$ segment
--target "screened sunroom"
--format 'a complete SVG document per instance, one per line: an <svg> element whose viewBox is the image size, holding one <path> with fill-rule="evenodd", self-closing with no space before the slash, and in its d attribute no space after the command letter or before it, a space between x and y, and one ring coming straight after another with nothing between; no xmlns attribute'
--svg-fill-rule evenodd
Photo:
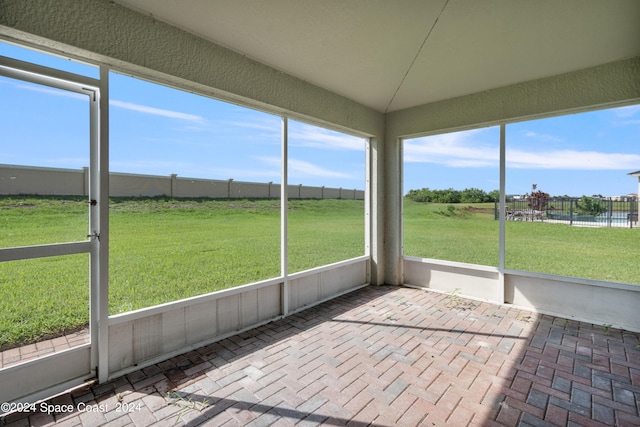
<svg viewBox="0 0 640 427"><path fill-rule="evenodd" d="M287 319L323 318L323 308L371 303L381 293L402 292L403 307L415 306L417 319L430 300L463 314L489 303L493 312L514 313L535 323L601 329L606 354L609 330L619 331L629 386L609 386L610 399L638 411L638 346L640 291L637 199L618 207L612 200L637 191L637 181L628 175L640 167L640 3L625 0L541 2L436 0L430 1L240 1L176 2L168 0L12 1L0 1L0 84L3 127L0 148L1 245L0 284L3 288L0 381L1 402L35 402L91 382L96 387L133 377L154 377L162 364L203 348L224 350L224 344ZM611 417L598 418L602 404L594 396L582 417L623 423L634 415L609 405ZM535 346L537 333L524 327L485 333L506 336ZM477 425L498 416L508 425L503 404L493 413L472 419ZM401 317L380 308L379 318L364 323L398 322ZM572 412L580 394L569 389L565 411ZM321 424L317 408L297 411L298 421L313 413ZM529 388L521 399L530 406L539 395ZM593 224L573 224L573 216L593 218ZM550 420L549 399L538 418ZM551 196L577 197L568 206ZM355 411L338 419L345 422L359 420ZM515 422L527 422L527 411L521 408ZM460 331L453 326L433 325L434 330ZM509 355L517 366L525 353Z"/></svg>

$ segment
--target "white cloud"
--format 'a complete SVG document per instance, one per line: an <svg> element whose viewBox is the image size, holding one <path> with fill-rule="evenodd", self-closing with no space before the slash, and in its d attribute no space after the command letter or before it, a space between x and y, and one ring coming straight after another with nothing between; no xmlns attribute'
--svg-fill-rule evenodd
<svg viewBox="0 0 640 427"><path fill-rule="evenodd" d="M111 161L109 166L111 171L116 172L127 172L145 174L168 174L175 173L180 169L190 168L194 166L189 163L176 161L150 160L132 160L130 161Z"/></svg>
<svg viewBox="0 0 640 427"><path fill-rule="evenodd" d="M204 118L200 116L191 114L168 110L137 104L116 100L110 100L110 105L120 108L126 109L143 113L161 116L170 118L188 121L198 123L204 123Z"/></svg>
<svg viewBox="0 0 640 427"><path fill-rule="evenodd" d="M528 169L552 169L575 170L621 170L636 169L640 163L640 155L636 154L622 153L607 153L592 151L562 150L552 150L537 152L529 152L522 150L515 149L511 150L506 151L507 167L511 168Z"/></svg>
<svg viewBox="0 0 640 427"><path fill-rule="evenodd" d="M191 114L157 108L118 100L110 100L109 105L116 107L126 109L143 113L155 115L197 123L204 123L204 118L200 116ZM36 85L17 84L16 87L30 91L76 99L86 100L88 96L79 93Z"/></svg>
<svg viewBox="0 0 640 427"><path fill-rule="evenodd" d="M405 162L416 162L440 164L450 167L468 168L475 167L498 167L499 157L497 144L492 145L484 142L472 132L447 134L405 141L404 158ZM517 148L510 148L507 143L506 156L507 168L530 169L589 170L622 170L637 169L640 164L640 154L624 153L608 153L604 152L554 149L545 149L533 151Z"/></svg>
<svg viewBox="0 0 640 427"><path fill-rule="evenodd" d="M616 116L622 118L632 117L633 116L640 112L640 105L632 105L634 106L630 106L617 108L613 110Z"/></svg>
<svg viewBox="0 0 640 427"><path fill-rule="evenodd" d="M303 160L288 158L288 172L290 178L313 177L338 178L353 178L353 176L347 173L328 169ZM267 164L280 167L281 163L281 159L278 157L259 157L260 160Z"/></svg>
<svg viewBox="0 0 640 427"><path fill-rule="evenodd" d="M305 177L312 176L316 177L339 178L353 178L351 175L343 172L330 170L306 161L293 159L290 158L288 162L288 169L290 177Z"/></svg>
<svg viewBox="0 0 640 427"><path fill-rule="evenodd" d="M640 125L640 119L618 119L614 121L611 123L615 126L629 126L629 125L633 126Z"/></svg>
<svg viewBox="0 0 640 427"><path fill-rule="evenodd" d="M251 116L247 121L232 121L227 123L234 127L240 127L252 129L261 131L265 131L269 133L275 133L280 134L281 126L279 118L273 119L266 119L262 118L258 119Z"/></svg>
<svg viewBox="0 0 640 427"><path fill-rule="evenodd" d="M532 131L528 131L524 133L524 136L530 138L534 138L540 141L547 142L561 142L564 140L563 139L553 135L547 134L542 134Z"/></svg>
<svg viewBox="0 0 640 427"><path fill-rule="evenodd" d="M51 95L76 99L83 100L87 101L89 99L87 95L67 90L52 88L47 87L33 84L34 85L22 84L16 84L15 87L35 92Z"/></svg>
<svg viewBox="0 0 640 427"><path fill-rule="evenodd" d="M314 126L297 122L289 128L289 144L293 146L318 148L322 149L343 150L357 150L364 151L365 144L363 138L356 137L349 135L340 133Z"/></svg>
<svg viewBox="0 0 640 427"><path fill-rule="evenodd" d="M481 131L466 131L468 132L451 133L404 141L404 162L431 163L440 164L451 167L497 167L499 163L499 153L497 144L492 145L472 138Z"/></svg>
<svg viewBox="0 0 640 427"><path fill-rule="evenodd" d="M262 182L271 181L275 182L279 181L281 174L279 169L246 169L234 168L236 169L228 168L216 168L215 171L217 175L231 178L237 181L258 181Z"/></svg>
<svg viewBox="0 0 640 427"><path fill-rule="evenodd" d="M635 126L640 125L640 118L638 117L640 114L640 105L634 105L632 106L622 107L611 110L615 113L615 119L612 120L612 124L615 126L629 126L627 125Z"/></svg>
<svg viewBox="0 0 640 427"><path fill-rule="evenodd" d="M45 164L50 165L54 165L59 167L76 168L88 167L90 161L88 157L69 157L67 158L50 158L45 160Z"/></svg>

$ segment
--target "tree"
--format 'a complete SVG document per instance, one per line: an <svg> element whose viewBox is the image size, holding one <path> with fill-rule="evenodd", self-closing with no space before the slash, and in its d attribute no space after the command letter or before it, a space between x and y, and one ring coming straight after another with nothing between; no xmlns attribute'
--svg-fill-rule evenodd
<svg viewBox="0 0 640 427"><path fill-rule="evenodd" d="M494 190L488 194L483 190L475 188L467 188L461 191L450 188L442 190L432 190L428 188L424 188L417 190L410 190L405 197L416 202L427 203L431 202L434 203L472 203L493 202L499 198L499 190Z"/></svg>
<svg viewBox="0 0 640 427"><path fill-rule="evenodd" d="M590 197L583 195L580 200L576 202L576 207L578 214L583 215L591 215L598 216L602 213L606 212L607 208L605 204L598 198Z"/></svg>
<svg viewBox="0 0 640 427"><path fill-rule="evenodd" d="M461 199L460 195L460 191L455 190L452 188L450 188L446 190L442 190L438 201L440 203L460 203Z"/></svg>
<svg viewBox="0 0 640 427"><path fill-rule="evenodd" d="M545 210L548 203L549 198L549 194L539 190L531 193L529 197L529 205L531 209L536 210L541 210L539 211ZM534 184L533 188L535 189L536 185Z"/></svg>
<svg viewBox="0 0 640 427"><path fill-rule="evenodd" d="M481 203L486 201L488 196L487 196L486 192L480 189L474 188L466 188L461 192L461 196L460 198L461 202L466 203Z"/></svg>

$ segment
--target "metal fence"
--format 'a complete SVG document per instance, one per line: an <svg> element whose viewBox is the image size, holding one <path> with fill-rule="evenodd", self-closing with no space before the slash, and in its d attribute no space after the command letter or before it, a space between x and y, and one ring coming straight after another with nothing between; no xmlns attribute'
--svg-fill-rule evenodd
<svg viewBox="0 0 640 427"><path fill-rule="evenodd" d="M505 206L506 210L505 215L506 220L519 221L558 223L580 226L605 227L620 227L629 228L638 227L638 198L627 198L623 200L617 200L587 197L588 198L550 198L542 200L529 198L507 198ZM498 219L499 209L499 203L495 202L495 218Z"/></svg>

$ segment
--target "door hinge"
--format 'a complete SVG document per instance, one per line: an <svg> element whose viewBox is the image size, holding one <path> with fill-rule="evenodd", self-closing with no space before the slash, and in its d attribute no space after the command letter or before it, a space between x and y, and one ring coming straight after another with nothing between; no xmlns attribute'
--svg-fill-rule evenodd
<svg viewBox="0 0 640 427"><path fill-rule="evenodd" d="M93 199L92 199L86 203L88 203L88 204L92 206L96 206L97 204L97 200Z"/></svg>
<svg viewBox="0 0 640 427"><path fill-rule="evenodd" d="M100 236L99 233L95 232L92 233L87 235L87 238L95 238L99 240Z"/></svg>

